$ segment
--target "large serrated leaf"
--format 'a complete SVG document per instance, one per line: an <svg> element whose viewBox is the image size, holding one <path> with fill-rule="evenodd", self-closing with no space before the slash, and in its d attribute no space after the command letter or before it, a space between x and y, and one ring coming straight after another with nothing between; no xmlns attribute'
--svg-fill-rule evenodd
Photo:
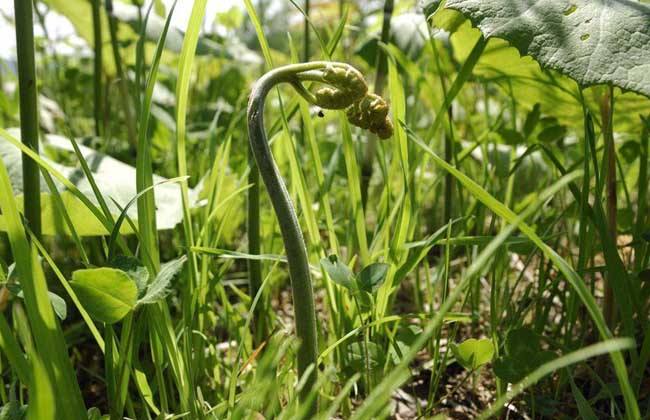
<svg viewBox="0 0 650 420"><path fill-rule="evenodd" d="M120 321L125 316L135 307L138 291L135 281L126 273L118 269L103 267L104 268L82 269L74 272L70 283L78 297L84 307L94 319L110 324Z"/></svg>
<svg viewBox="0 0 650 420"><path fill-rule="evenodd" d="M460 11L480 29L487 38L494 37L505 39L518 49L522 55L530 55L543 66L554 69L574 79L581 85L609 84L645 95L650 97L650 33L650 7L630 1L619 0L447 0L446 7Z"/></svg>

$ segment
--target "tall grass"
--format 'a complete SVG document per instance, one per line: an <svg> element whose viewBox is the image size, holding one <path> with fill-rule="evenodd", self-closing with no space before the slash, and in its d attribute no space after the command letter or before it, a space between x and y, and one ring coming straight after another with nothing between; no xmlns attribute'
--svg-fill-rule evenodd
<svg viewBox="0 0 650 420"><path fill-rule="evenodd" d="M642 117L627 125L630 96L609 88L582 89L553 75L545 80L548 95L581 116L570 122L544 104L530 104L528 88L537 81L498 72L489 58L501 47L475 34L459 53L430 27L415 49L401 48L399 20L410 4L387 0L374 12L352 3L289 2L288 10L300 25L273 32L280 18L268 4L245 1L246 15L218 15L233 39L241 26L254 30L257 42L247 42L250 56L231 52L225 40L203 33L207 0L195 1L181 39L171 24L175 4L163 16L156 1L133 22L123 23L112 1L83 3L93 15L88 34L95 53L91 61L57 56L58 72L47 71L49 60L35 60L31 2L15 1L18 48L18 97L2 96L0 142L22 153L24 189L20 197L11 160L0 161L0 228L7 233L0 242L0 365L0 400L4 406L27 410L28 418L134 418L385 418L395 414L393 400L408 394L412 415L426 418L447 413L446 401L459 395L476 403L469 416L480 418L511 415L509 406L532 417L547 409L553 415L643 418L648 404L644 389L650 358L648 331L648 158L649 118ZM394 134L384 142L350 124L344 111L324 110L306 100L321 83L313 78L294 90L273 88L264 112L269 150L287 188L284 197L295 204L294 230L304 232L303 289L315 292L289 294L299 240L281 241L286 220L276 221L248 147L245 103L254 80L270 70L307 60L349 61L389 99ZM70 273L79 268L118 267L147 289L175 257L183 268L170 279L154 304L139 303L113 325L94 318L93 306L74 291ZM135 195L124 203L107 195L96 161L84 157L83 145L117 157L135 168ZM38 150L37 71L42 95L56 94L65 115L52 125L70 138L71 153ZM497 366L511 355L510 332L524 329L541 340L534 353L554 353L513 380L502 375ZM456 373L463 362L455 349L470 338L486 338L495 354L489 364ZM174 230L162 231L164 187L176 185L180 222ZM40 219L51 220L50 211L64 230L55 237L41 235ZM536 137L548 125L560 125L568 132L559 140L543 141ZM387 271L362 290L363 272L379 262ZM92 221L105 231L98 237L83 236L77 228ZM57 319L52 292L67 301L67 319ZM339 272L327 271L318 261L335 255ZM71 179L57 160L79 168ZM60 76L78 74L78 90ZM106 63L101 47L112 49L113 63ZM49 191L39 205L41 176ZM159 99L166 89L173 92L174 103ZM20 122L20 140L6 129ZM638 98L633 112L649 108ZM156 45L144 40L158 30ZM69 198L84 209L83 219ZM491 395L474 393L479 385ZM110 64L118 80L110 81Z"/></svg>

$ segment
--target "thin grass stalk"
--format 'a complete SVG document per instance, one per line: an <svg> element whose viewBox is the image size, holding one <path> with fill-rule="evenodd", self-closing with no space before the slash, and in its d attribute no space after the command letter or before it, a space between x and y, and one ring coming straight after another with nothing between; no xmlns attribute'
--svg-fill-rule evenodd
<svg viewBox="0 0 650 420"><path fill-rule="evenodd" d="M128 141L131 145L135 147L137 143L136 130L136 124L132 108L132 102L129 93L128 79L123 69L122 60L120 52L117 34L117 20L113 13L113 0L105 0L105 9L107 14L111 45L116 72L118 79L118 87L126 124Z"/></svg>
<svg viewBox="0 0 650 420"><path fill-rule="evenodd" d="M647 216L648 212L648 161L650 130L650 119L646 118L642 118L642 123L643 127L641 137L639 158L640 160L637 186L638 190L637 197L638 206L637 213L637 218L635 226L634 241L637 245L635 247L635 268L638 272L644 267L645 253L647 249L647 244L642 238L648 222Z"/></svg>
<svg viewBox="0 0 650 420"><path fill-rule="evenodd" d="M200 403L196 397L195 376L191 370L193 364L194 338L191 332L194 331L196 306L198 301L196 293L199 279L198 262L196 254L189 250L195 245L188 182L184 181L180 183L183 212L183 239L187 252L188 262L186 270L187 276L187 286L183 291L183 298L184 302L182 307L183 321L185 332L182 338L182 345L183 351L176 361L178 372L178 380L182 383L183 393L181 402L191 411L191 416L195 418L203 418ZM192 68L200 31L204 16L207 0L198 0L194 2L183 42L178 67L178 75L176 90L177 105L176 110L176 155L178 172L179 176L188 176L186 149L186 123L189 92ZM175 356L171 351L177 347L173 339L175 335L168 309L164 307L160 312L165 318L167 327L160 339L167 340L163 343L172 361ZM203 351L201 348L195 351Z"/></svg>
<svg viewBox="0 0 650 420"><path fill-rule="evenodd" d="M39 354L43 357L44 367L44 380L57 385L55 398L49 409L61 418L80 418L80 413L85 413L84 403L68 353L64 336L49 299L46 280L35 249L29 242L18 211L17 205L5 165L0 160L0 207L5 220L7 234L16 265L16 269L24 295L24 301L29 322L24 324L28 324L34 338L36 352L30 355L31 360ZM36 389L39 378L36 374L31 380Z"/></svg>
<svg viewBox="0 0 650 420"><path fill-rule="evenodd" d="M617 194L616 171L616 154L613 131L614 93L611 86L606 95L603 97L600 109L601 113L603 135L605 143L605 151L606 167L605 171L606 197L606 211L608 227L608 233L615 246L617 242ZM614 293L611 283L617 280L609 273L605 285L603 311L606 322L610 329L613 329L616 315L616 304L614 301Z"/></svg>
<svg viewBox="0 0 650 420"><path fill-rule="evenodd" d="M93 39L94 43L93 78L94 107L93 111L94 113L95 135L99 138L103 132L102 126L103 110L102 85L102 72L103 66L102 43L103 45L102 35L100 13L100 4L101 0L90 0L92 8Z"/></svg>
<svg viewBox="0 0 650 420"><path fill-rule="evenodd" d="M310 57L310 26L309 22L310 8L310 0L304 0L304 30L303 47L303 61L305 62L309 61Z"/></svg>
<svg viewBox="0 0 650 420"><path fill-rule="evenodd" d="M361 165L361 197L364 210L367 204L369 184L372 177L373 171L374 157L376 153L377 143L377 136L371 135L368 139L364 152L363 161ZM375 64L376 72L374 87L374 93L382 97L388 71L388 64L385 50L382 48L377 48ZM390 30L391 20L394 9L394 0L385 0L383 11L383 18L381 36L380 40L382 44L388 44L390 36Z"/></svg>
<svg viewBox="0 0 650 420"><path fill-rule="evenodd" d="M20 109L21 142L38 154L39 149L37 90L37 83L34 53L33 16L32 0L14 0L16 39ZM24 202L31 204L25 207L24 212L30 228L39 239L41 235L40 175L40 171L37 163L23 153L22 160Z"/></svg>

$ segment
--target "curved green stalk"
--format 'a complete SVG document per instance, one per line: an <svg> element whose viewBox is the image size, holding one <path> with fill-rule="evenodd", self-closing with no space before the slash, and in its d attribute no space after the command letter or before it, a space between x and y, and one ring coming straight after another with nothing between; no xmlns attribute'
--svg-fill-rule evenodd
<svg viewBox="0 0 650 420"><path fill-rule="evenodd" d="M300 396L302 401L306 401L317 379L317 369L313 368L307 373L308 368L312 365L316 366L318 352L315 309L308 257L304 239L293 204L273 158L265 133L263 116L265 99L271 89L281 83L287 83L293 86L299 94L314 105L329 109L344 109L349 107L348 117L353 123L383 135L392 134L392 127L387 116L388 109L386 103L380 98L374 95L367 95L367 86L361 74L354 68L344 63L318 61L284 66L271 71L262 76L253 88L248 105L248 131L251 150L261 176L269 195L280 226L288 262L293 297L296 333L302 344L297 359L299 376L308 375ZM311 92L301 87L301 81L310 81L328 85ZM316 411L316 403L311 410Z"/></svg>

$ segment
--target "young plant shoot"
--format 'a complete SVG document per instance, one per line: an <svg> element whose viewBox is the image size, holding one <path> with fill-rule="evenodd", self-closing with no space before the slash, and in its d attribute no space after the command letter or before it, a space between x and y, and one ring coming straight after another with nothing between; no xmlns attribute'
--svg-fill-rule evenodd
<svg viewBox="0 0 650 420"><path fill-rule="evenodd" d="M283 66L266 73L256 83L250 95L247 113L248 131L251 149L278 220L288 261L294 308L296 334L302 344L298 353L298 372L301 377L312 367L302 392L303 398L307 397L317 379L316 365L318 353L315 306L308 257L304 239L293 204L273 158L265 133L263 116L265 99L271 89L281 83L290 84L305 100L314 105L325 109L342 110L348 108L347 117L352 124L371 131L384 140L392 135L393 127L388 115L388 105L381 97L368 93L368 87L361 73L353 67L344 63L319 61ZM313 82L323 85L312 91L304 86L304 82Z"/></svg>

